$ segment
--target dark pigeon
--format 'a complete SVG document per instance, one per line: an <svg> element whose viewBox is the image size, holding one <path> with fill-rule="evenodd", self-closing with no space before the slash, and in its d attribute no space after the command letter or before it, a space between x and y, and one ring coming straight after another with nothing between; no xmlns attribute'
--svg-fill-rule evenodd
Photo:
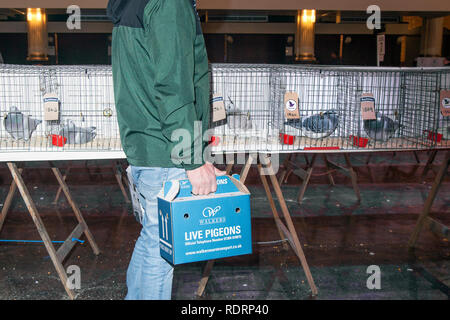
<svg viewBox="0 0 450 320"><path fill-rule="evenodd" d="M323 138L328 136L332 134L336 129L339 124L339 117L337 112L333 110L328 111L300 119L290 119L286 121L286 124L293 127L297 129L301 129L303 133L307 136L311 138Z"/></svg>
<svg viewBox="0 0 450 320"><path fill-rule="evenodd" d="M376 112L376 120L364 120L364 129L368 136L373 139L384 142L390 139L400 127L400 123L394 120L387 116L385 116L378 112Z"/></svg>

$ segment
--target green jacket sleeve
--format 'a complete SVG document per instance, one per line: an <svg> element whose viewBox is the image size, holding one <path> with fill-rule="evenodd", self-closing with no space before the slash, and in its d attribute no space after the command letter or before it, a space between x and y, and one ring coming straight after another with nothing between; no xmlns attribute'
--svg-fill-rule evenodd
<svg viewBox="0 0 450 320"><path fill-rule="evenodd" d="M156 67L154 77L154 89L156 93L155 99L159 115L162 133L169 143L169 150L172 154L172 161L183 166L187 170L192 170L203 165L203 153L202 132L195 132L195 122L199 120L195 108L195 99L194 76L195 62L194 45L196 34L196 23L193 9L188 1L170 0L156 1L149 11L144 13L144 20L148 51ZM184 146L182 156L178 151L180 145ZM182 133L184 138L179 138Z"/></svg>

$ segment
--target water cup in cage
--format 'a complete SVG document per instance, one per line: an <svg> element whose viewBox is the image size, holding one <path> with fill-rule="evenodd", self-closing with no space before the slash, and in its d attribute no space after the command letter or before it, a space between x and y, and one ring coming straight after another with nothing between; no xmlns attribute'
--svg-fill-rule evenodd
<svg viewBox="0 0 450 320"><path fill-rule="evenodd" d="M51 135L52 139L52 143L54 146L63 147L67 141L67 138L63 136L59 135Z"/></svg>
<svg viewBox="0 0 450 320"><path fill-rule="evenodd" d="M285 134L281 133L280 134L280 138L282 143L288 145L292 145L294 144L295 136Z"/></svg>
<svg viewBox="0 0 450 320"><path fill-rule="evenodd" d="M443 134L438 133L427 130L425 130L424 133L425 134L427 135L427 139L432 141L435 142L440 143L442 139L443 135Z"/></svg>
<svg viewBox="0 0 450 320"><path fill-rule="evenodd" d="M210 139L210 143L212 146L216 146L218 145L220 141L219 137L213 136L212 135Z"/></svg>

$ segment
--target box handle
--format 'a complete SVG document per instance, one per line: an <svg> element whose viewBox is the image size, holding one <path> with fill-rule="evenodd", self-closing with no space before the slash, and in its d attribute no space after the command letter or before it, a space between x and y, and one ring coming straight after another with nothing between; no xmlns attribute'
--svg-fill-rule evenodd
<svg viewBox="0 0 450 320"><path fill-rule="evenodd" d="M166 182L165 182L163 187L158 196L159 197L168 201L173 201L178 195L180 191L180 181L178 180L171 180ZM249 193L248 189L240 182L240 176L236 174L231 175L233 176L228 176L240 192ZM193 197L197 197L199 195L194 195L192 194ZM217 193L214 193L210 195L214 195Z"/></svg>

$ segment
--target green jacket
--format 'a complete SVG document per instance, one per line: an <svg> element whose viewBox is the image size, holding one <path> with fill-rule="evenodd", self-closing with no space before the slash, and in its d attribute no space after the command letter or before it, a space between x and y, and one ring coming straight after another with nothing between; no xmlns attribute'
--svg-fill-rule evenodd
<svg viewBox="0 0 450 320"><path fill-rule="evenodd" d="M157 167L176 167L191 170L203 165L203 153L206 143L203 139L203 133L208 129L210 108L210 90L207 54L199 18L192 0L109 0L107 13L114 24L112 40L112 64L115 100L121 140L124 151L130 164L134 166ZM184 129L190 134L187 138L181 138L178 129ZM196 125L202 130L194 132L196 121L202 121Z"/></svg>

